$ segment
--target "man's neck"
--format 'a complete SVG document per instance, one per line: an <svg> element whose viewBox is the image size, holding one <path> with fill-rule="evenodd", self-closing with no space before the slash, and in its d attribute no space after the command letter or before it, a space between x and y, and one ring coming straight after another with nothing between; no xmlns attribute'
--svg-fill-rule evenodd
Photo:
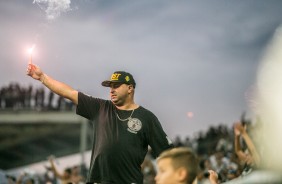
<svg viewBox="0 0 282 184"><path fill-rule="evenodd" d="M138 108L139 106L140 105L136 104L134 102L132 103L125 104L121 106L116 106L117 109L122 110L133 110Z"/></svg>

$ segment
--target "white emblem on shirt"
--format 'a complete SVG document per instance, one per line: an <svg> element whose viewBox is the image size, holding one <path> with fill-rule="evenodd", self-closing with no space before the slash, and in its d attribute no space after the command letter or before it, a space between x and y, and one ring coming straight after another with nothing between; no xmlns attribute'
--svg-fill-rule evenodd
<svg viewBox="0 0 282 184"><path fill-rule="evenodd" d="M127 129L129 132L137 134L137 133L142 127L142 123L139 119L135 118L130 118L127 124L128 125L128 129Z"/></svg>

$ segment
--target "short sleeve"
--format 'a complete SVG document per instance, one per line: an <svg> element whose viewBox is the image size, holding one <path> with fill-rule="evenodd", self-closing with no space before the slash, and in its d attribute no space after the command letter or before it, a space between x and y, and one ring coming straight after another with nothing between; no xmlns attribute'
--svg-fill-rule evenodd
<svg viewBox="0 0 282 184"><path fill-rule="evenodd" d="M149 126L150 130L149 131L149 144L152 149L153 156L156 158L162 152L167 149L169 149L173 147L172 141L170 140L164 131L159 121L156 116L153 115L152 120Z"/></svg>
<svg viewBox="0 0 282 184"><path fill-rule="evenodd" d="M79 92L78 95L78 104L76 110L76 114L77 114L90 120L93 120L96 115L97 115L100 108L100 106L99 99L93 97L85 94L81 92Z"/></svg>

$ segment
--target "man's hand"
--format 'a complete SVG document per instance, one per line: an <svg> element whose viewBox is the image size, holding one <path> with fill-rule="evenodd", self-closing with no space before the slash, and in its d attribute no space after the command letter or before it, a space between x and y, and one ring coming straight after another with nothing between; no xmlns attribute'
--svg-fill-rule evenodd
<svg viewBox="0 0 282 184"><path fill-rule="evenodd" d="M40 80L43 75L43 73L41 69L37 66L33 64L29 64L26 72L27 72L26 74L37 80Z"/></svg>
<svg viewBox="0 0 282 184"><path fill-rule="evenodd" d="M51 91L60 96L66 98L70 100L75 104L77 105L78 103L78 91L69 86L68 85L58 81L45 74L39 67L31 63L28 66L26 73L27 75L32 77L33 79L40 80L44 86L45 86L51 90Z"/></svg>

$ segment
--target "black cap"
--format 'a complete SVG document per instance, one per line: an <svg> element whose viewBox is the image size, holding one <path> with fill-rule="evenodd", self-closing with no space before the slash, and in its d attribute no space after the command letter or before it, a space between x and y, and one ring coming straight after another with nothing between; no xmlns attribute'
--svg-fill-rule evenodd
<svg viewBox="0 0 282 184"><path fill-rule="evenodd" d="M102 82L102 86L109 87L110 87L111 82L112 83L121 83L130 85L131 84L135 89L136 84L134 79L132 75L130 73L123 71L118 71L114 72L111 76L110 80L107 80Z"/></svg>

